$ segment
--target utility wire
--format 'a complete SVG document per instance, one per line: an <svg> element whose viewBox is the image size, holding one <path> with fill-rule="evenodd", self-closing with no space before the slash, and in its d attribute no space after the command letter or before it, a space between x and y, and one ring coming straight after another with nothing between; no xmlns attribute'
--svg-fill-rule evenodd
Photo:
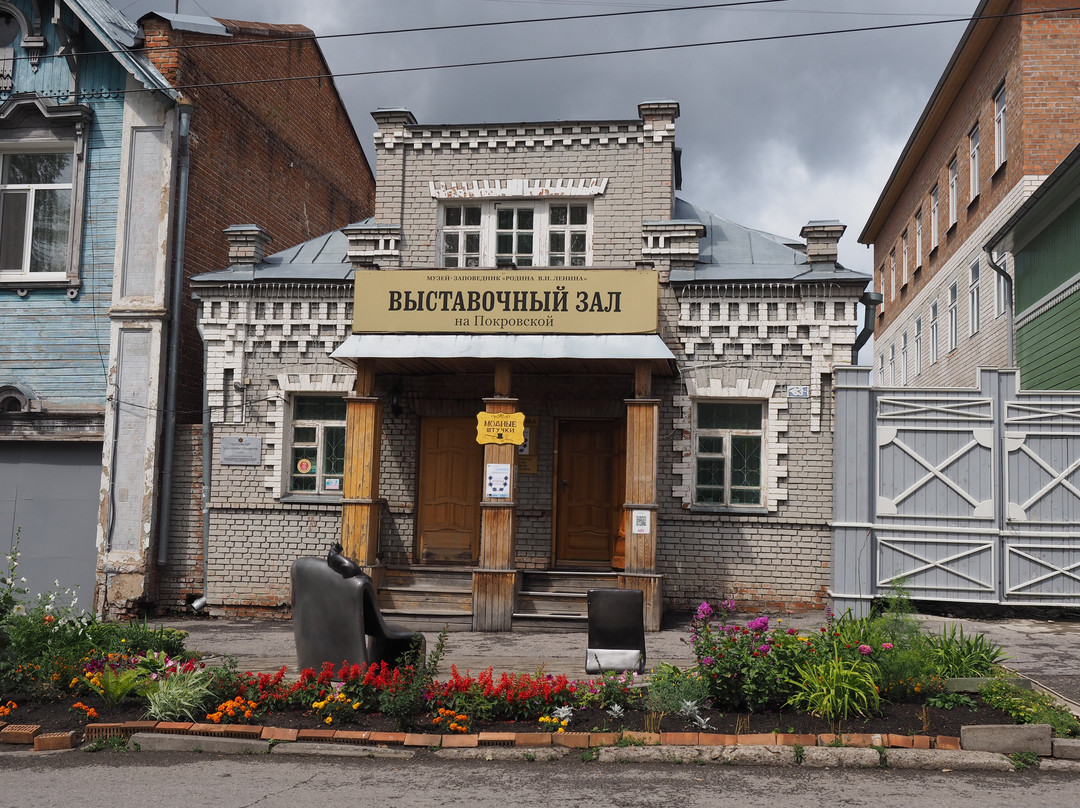
<svg viewBox="0 0 1080 808"><path fill-rule="evenodd" d="M276 77L230 81L174 85L172 89L187 90L272 83L349 78L430 71L555 61L560 60L681 50L708 47L806 39L818 37L918 28L929 26L970 22L973 18L960 17L945 19L848 28L747 37L670 45L647 46L542 56L531 56L422 66L376 69L372 70ZM983 20L1009 18L1049 13L1042 10L980 17ZM1055 10L1051 13L1080 11L1080 6ZM153 91L148 88L135 88L134 92ZM82 97L92 97L94 91L88 91Z"/></svg>

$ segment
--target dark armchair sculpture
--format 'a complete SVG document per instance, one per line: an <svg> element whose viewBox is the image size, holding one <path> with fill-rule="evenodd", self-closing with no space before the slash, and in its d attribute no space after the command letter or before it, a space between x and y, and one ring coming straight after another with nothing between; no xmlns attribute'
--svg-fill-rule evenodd
<svg viewBox="0 0 1080 808"><path fill-rule="evenodd" d="M373 582L352 560L341 555L340 545L335 545L326 558L300 558L292 566L292 620L299 667L319 670L327 660L336 666L344 662L355 664L369 664L382 661L394 666L413 649L423 656L425 646L423 634L393 627L386 622L379 607Z"/></svg>
<svg viewBox="0 0 1080 808"><path fill-rule="evenodd" d="M646 658L643 603L643 591L631 589L590 589L587 594L588 618L588 645L586 655L586 673L593 674L609 671L634 671L644 674Z"/></svg>

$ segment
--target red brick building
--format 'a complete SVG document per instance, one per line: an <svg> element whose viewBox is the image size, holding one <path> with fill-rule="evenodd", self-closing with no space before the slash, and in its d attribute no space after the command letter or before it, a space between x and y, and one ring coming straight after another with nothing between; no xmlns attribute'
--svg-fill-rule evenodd
<svg viewBox="0 0 1080 808"><path fill-rule="evenodd" d="M184 606L204 591L205 566L202 550L204 379L221 377L221 369L204 368L204 348L197 329L197 305L187 279L232 262L223 231L235 222L260 221L278 250L372 215L374 202L374 177L313 31L301 25L284 25L153 13L139 20L143 40L135 47L157 69L182 100L192 104L185 225L173 215L172 260L182 262L183 288L178 297L180 340L176 364L167 359L161 375L176 378L175 411L174 452L158 449L153 461L157 464L143 497L155 510L154 527L144 554L116 562L99 547L97 610L110 615L141 608ZM165 424L158 438L163 446L169 439L170 425ZM227 382L243 387L242 376Z"/></svg>
<svg viewBox="0 0 1080 808"><path fill-rule="evenodd" d="M238 221L258 221L272 237L274 249L283 249L372 214L374 201L374 177L313 31L302 25L181 17L154 13L141 18L146 55L172 85L193 104L185 273L187 277L228 265L230 256L221 232ZM201 423L202 345L195 328L195 307L188 289L184 289L181 412L181 423ZM316 75L312 80L274 80Z"/></svg>
<svg viewBox="0 0 1080 808"><path fill-rule="evenodd" d="M1080 80L1080 14L1068 0L982 0L910 136L858 240L874 247L875 287L885 298L878 314L874 363L877 383L891 386L972 385L976 366L1003 366L1011 363L1011 272L1003 257L987 256L982 247L1076 144L1080 136L1080 107L1076 100Z"/></svg>

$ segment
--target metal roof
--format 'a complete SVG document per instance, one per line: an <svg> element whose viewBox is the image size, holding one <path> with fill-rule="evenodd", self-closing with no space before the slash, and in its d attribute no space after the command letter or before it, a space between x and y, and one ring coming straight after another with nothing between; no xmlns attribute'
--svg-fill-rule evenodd
<svg viewBox="0 0 1080 808"><path fill-rule="evenodd" d="M672 282L828 282L864 284L871 278L832 262L808 262L803 242L741 226L677 198L671 219L662 223L691 223L705 225L705 235L699 241L700 256L695 268L674 268L669 275ZM258 266L235 265L226 269L195 276L192 280L195 284L289 282L345 282L351 280L353 269L347 257L348 240L342 230L336 230L291 248L268 256ZM348 227L377 227L378 223L369 218Z"/></svg>
<svg viewBox="0 0 1080 808"><path fill-rule="evenodd" d="M234 283L303 282L351 282L354 270L347 257L348 239L342 230L335 230L290 248L268 256L258 265L234 265L224 269L194 276L191 281L196 284ZM365 219L360 225L370 223L372 219Z"/></svg>
<svg viewBox="0 0 1080 808"><path fill-rule="evenodd" d="M105 0L63 0L78 18L128 71L147 88L160 91L173 98L179 97L177 93L144 53L130 51L135 47L142 44L142 35L140 27Z"/></svg>
<svg viewBox="0 0 1080 808"><path fill-rule="evenodd" d="M671 282L835 282L866 283L870 276L847 269L835 262L809 262L802 241L783 237L739 225L680 199L676 199L673 219L699 222L705 226L705 234L699 241L699 260L694 268L673 268L670 273Z"/></svg>

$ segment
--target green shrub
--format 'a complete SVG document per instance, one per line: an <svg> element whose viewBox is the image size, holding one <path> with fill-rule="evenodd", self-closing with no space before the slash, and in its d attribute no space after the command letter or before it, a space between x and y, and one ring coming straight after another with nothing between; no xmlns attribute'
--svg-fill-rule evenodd
<svg viewBox="0 0 1080 808"><path fill-rule="evenodd" d="M708 681L696 670L681 670L676 666L664 663L650 671L645 702L647 710L668 714L679 713L687 703L693 703L699 706L704 705L709 698L710 692Z"/></svg>
<svg viewBox="0 0 1080 808"><path fill-rule="evenodd" d="M940 635L931 635L926 639L930 649L931 662L935 674L944 678L956 678L981 677L990 675L998 663L1006 656L1002 648L988 639L983 634L965 635L962 627L953 624L947 629L943 628Z"/></svg>
<svg viewBox="0 0 1080 808"><path fill-rule="evenodd" d="M798 676L792 681L797 690L788 701L789 705L830 721L835 727L853 715L867 717L880 711L880 700L876 683L876 672L874 663L863 660L851 660L842 658L837 651L832 655L813 662L796 666Z"/></svg>
<svg viewBox="0 0 1080 808"><path fill-rule="evenodd" d="M1017 688L1002 677L995 677L981 687L979 693L985 703L1009 714L1019 724L1050 724L1054 737L1080 737L1080 721L1066 708L1058 704L1047 694L1028 689Z"/></svg>
<svg viewBox="0 0 1080 808"><path fill-rule="evenodd" d="M158 679L144 691L147 702L147 718L160 721L174 721L185 720L195 722L203 720L212 699L209 677L205 671L194 671L189 673L177 672Z"/></svg>

